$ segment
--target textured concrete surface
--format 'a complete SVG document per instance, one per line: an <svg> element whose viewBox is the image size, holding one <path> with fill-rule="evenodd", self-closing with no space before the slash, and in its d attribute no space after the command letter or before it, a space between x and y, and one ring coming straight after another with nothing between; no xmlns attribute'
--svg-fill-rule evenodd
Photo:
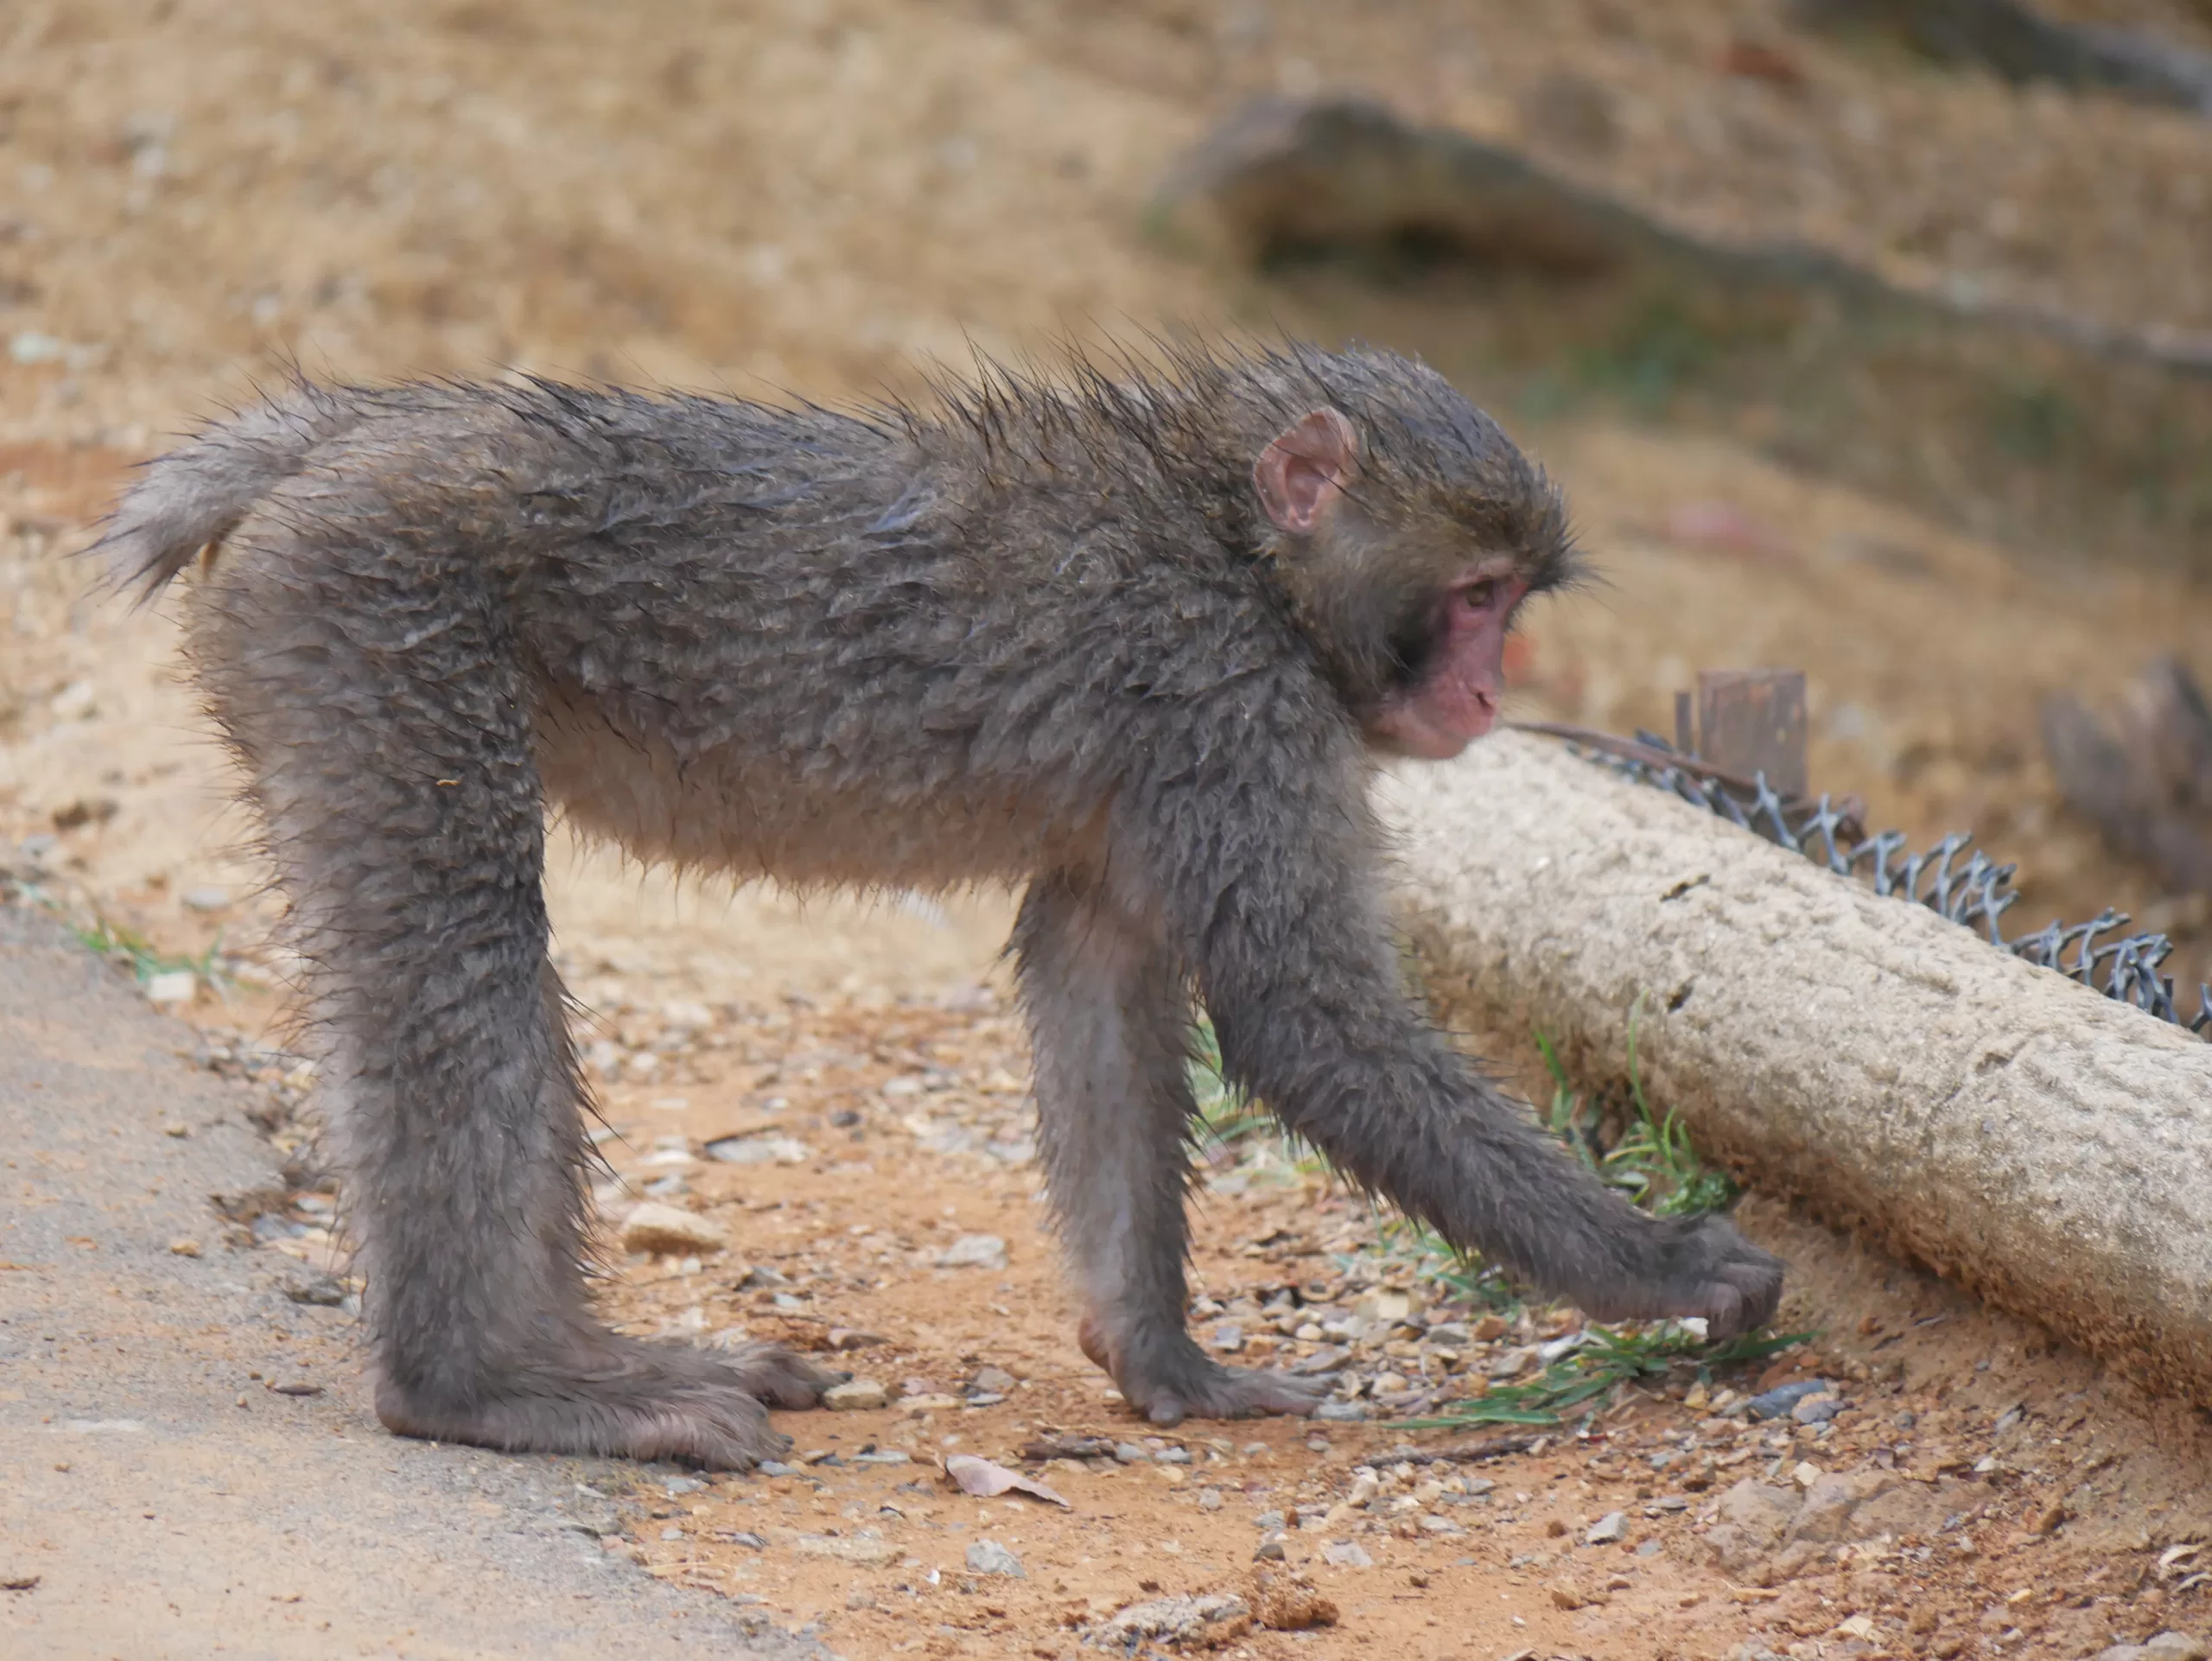
<svg viewBox="0 0 2212 1661"><path fill-rule="evenodd" d="M1508 1050L1540 1030L1559 1043L1570 1075L1585 1083L1624 1079L1632 1011L1643 1078L1657 1105L1679 1110L1702 1149L1746 1173L1763 1190L1805 1197L1820 1212L2078 1341L2158 1390L2212 1403L2212 1045L1990 947L1976 933L1832 874L1656 790L1618 780L1543 741L1509 733L1475 747L1459 763L1396 774L1383 791L1384 815L1400 840L1404 910L1440 1017Z"/></svg>
<svg viewBox="0 0 2212 1661"><path fill-rule="evenodd" d="M185 1060L188 1029L153 1015L119 977L25 907L0 905L0 1581L37 1581L0 1595L0 1653L12 1661L144 1661L202 1657L644 1658L818 1651L713 1596L674 1591L605 1550L582 1524L609 1521L613 1506L578 1488L620 1473L599 1462L510 1457L391 1438L371 1417L352 1319L285 1296L297 1268L273 1252L226 1247L207 1196L271 1181L271 1150L241 1123L238 1095ZM278 1395L270 1384L321 1385L315 1396ZM185 1238L202 1244L197 1259L168 1250Z"/></svg>

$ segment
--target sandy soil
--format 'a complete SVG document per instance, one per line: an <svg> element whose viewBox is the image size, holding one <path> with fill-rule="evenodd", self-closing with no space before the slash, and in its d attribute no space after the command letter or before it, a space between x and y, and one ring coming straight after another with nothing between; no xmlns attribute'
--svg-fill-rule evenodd
<svg viewBox="0 0 2212 1661"><path fill-rule="evenodd" d="M2140 325L2212 321L2204 124L1916 72L1777 35L1764 6L1562 4L1535 31L1503 4L1307 7L670 3L652 21L584 6L83 3L0 17L0 856L180 955L221 944L249 979L282 980L244 824L176 671L169 621L90 602L67 563L131 460L287 359L334 375L541 371L841 397L913 384L918 361L1253 308L1144 240L1142 204L1169 157L1243 91L1382 85L1408 108L1503 134L1710 230L1813 236L1897 270ZM826 1620L842 1650L1066 1653L1109 1608L1151 1594L1240 1587L1267 1511L1322 1507L1284 1548L1340 1607L1333 1630L1237 1639L1257 1652L1722 1654L1738 1642L1836 1653L2075 1652L2199 1618L2185 1543L2207 1533L2196 1416L2136 1399L2070 1353L1754 1203L1753 1226L1800 1263L1791 1318L1827 1333L1810 1365L1853 1404L1826 1438L1713 1422L1662 1387L1608 1411L1590 1439L1453 1466L1448 1498L1381 1456L1407 1434L1358 1424L1198 1427L1190 1463L1046 1468L1075 1509L953 1497L929 1462L950 1447L1005 1456L1045 1431L1134 1436L1071 1343L1020 1145L1024 1056L992 992L1005 895L857 906L674 884L606 854L563 849L550 876L564 971L594 1009L615 1168L730 1225L724 1254L623 1264L609 1295L645 1330L876 1333L849 1365L957 1401L985 1365L1018 1376L1005 1401L797 1421L804 1448L905 1450L914 1460L669 1492L641 1473L626 1543L651 1570ZM2038 698L2062 685L2108 699L2154 651L2205 652L2212 600L2110 564L2056 567L1719 445L1611 426L1560 426L1533 436L1571 493L1608 582L1535 619L1523 661L1525 713L1657 728L1698 667L1782 661L1811 673L1816 779L1922 836L1963 827L2026 868L2029 922L2120 905L2183 940L2183 964L2212 974L2212 917L2112 858L2060 808L2035 735ZM1404 1277L1358 1211L1272 1166L1210 1193L1198 1273L1250 1350L1313 1348L1260 1316L1282 1287L1352 1321L1368 1275ZM1828 1518L1765 1543L1757 1524L1802 1465L1900 1486L1890 1531ZM1354 1368L1445 1380L1447 1344L1384 1326ZM1808 72L1798 91L1715 71L1738 35L1778 41ZM795 1164L739 1168L702 1157L707 1140L749 1129L806 1144ZM266 1039L277 1000L251 989L194 1007L210 1028ZM965 1232L1007 1241L1006 1271L931 1268L937 1247ZM968 1579L965 1548L986 1532L1023 1558L1027 1580ZM1562 75L1602 86L1612 139L1563 118ZM1533 1323L1454 1352L1478 1372L1560 1322ZM1373 1459L1379 1509L1328 1516ZM1611 1510L1632 1518L1619 1546L1576 1544ZM1373 1568L1330 1566L1329 1544L1358 1544Z"/></svg>

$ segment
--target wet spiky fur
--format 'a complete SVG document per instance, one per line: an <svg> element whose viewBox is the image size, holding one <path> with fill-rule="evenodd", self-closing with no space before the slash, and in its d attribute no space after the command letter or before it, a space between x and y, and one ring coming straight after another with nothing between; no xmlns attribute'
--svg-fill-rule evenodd
<svg viewBox="0 0 2212 1661"><path fill-rule="evenodd" d="M538 888L549 807L642 856L805 884L1029 882L1014 945L1035 1036L1046 1169L1096 1357L1155 1418L1307 1406L1307 1386L1207 1361L1183 1332L1184 1041L1193 991L1212 1013L1228 1071L1358 1182L1602 1314L1697 1314L1729 1330L1771 1312L1780 1268L1719 1222L1646 1219L1583 1175L1426 1027L1402 990L1378 889L1366 712L1423 673L1424 636L1443 583L1474 559L1505 557L1535 589L1571 576L1574 557L1556 493L1494 426L1429 370L1386 353L1183 353L1153 372L1075 360L1050 379L989 369L927 404L838 411L527 384L292 388L155 462L120 503L103 548L119 579L150 594L199 557L192 646L210 704L244 764L308 961L350 1204L363 1240L383 1416L397 1429L502 1446L666 1454L740 1465L778 1447L755 1398L805 1401L824 1375L775 1352L721 1359L613 1337L584 1300L582 1100ZM1284 536L1261 513L1253 460L1288 423L1325 404L1357 433L1354 534Z"/></svg>

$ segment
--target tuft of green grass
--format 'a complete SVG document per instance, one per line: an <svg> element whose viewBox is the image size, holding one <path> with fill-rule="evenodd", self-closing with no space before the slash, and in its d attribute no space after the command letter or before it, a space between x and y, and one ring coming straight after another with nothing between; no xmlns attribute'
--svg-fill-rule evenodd
<svg viewBox="0 0 2212 1661"><path fill-rule="evenodd" d="M159 974L188 971L206 984L219 991L238 983L235 964L223 953L220 932L203 953L193 955L164 952L138 932L95 911L88 923L68 916L49 898L42 894L35 896L59 917L78 941L88 950L124 968L143 986Z"/></svg>
<svg viewBox="0 0 2212 1661"><path fill-rule="evenodd" d="M1583 1344L1548 1365L1537 1378L1522 1384L1494 1385L1478 1397L1452 1403L1434 1416L1402 1422L1407 1429L1459 1429L1504 1424L1548 1426L1561 1423L1578 1409L1594 1413L1618 1386L1693 1365L1707 1379L1715 1369L1766 1359L1815 1336L1811 1333L1742 1336L1715 1345L1676 1322L1668 1321L1632 1327L1585 1327Z"/></svg>
<svg viewBox="0 0 2212 1661"><path fill-rule="evenodd" d="M1187 1075L1196 1107L1201 1147L1209 1154L1228 1150L1255 1136L1279 1134L1280 1128L1263 1107L1227 1079L1224 1072L1218 1038L1210 1019L1201 1014L1195 1021L1190 1042Z"/></svg>
<svg viewBox="0 0 2212 1661"><path fill-rule="evenodd" d="M1585 1326L1583 1341L1531 1380L1490 1387L1478 1396L1449 1403L1433 1416L1404 1422L1404 1429L1459 1429L1500 1424L1555 1426L1578 1412L1595 1413L1620 1385L1691 1367L1707 1378L1717 1369L1764 1359L1815 1336L1809 1333L1745 1336L1712 1345L1681 1322L1664 1321L1616 1327ZM1655 1114L1642 1080L1637 1044L1641 1005L1630 1017L1628 1090L1611 1111L1573 1087L1552 1040L1540 1032L1535 1038L1554 1086L1543 1120L1594 1174L1639 1206L1662 1215L1694 1214L1726 1206L1738 1193L1729 1177L1704 1165L1677 1113ZM1473 1254L1457 1251L1425 1225L1376 1206L1376 1251L1434 1288L1434 1301L1514 1318L1525 1308L1523 1292L1509 1274ZM1226 1155L1252 1137L1282 1134L1264 1109L1224 1079L1217 1034L1203 1014L1194 1021L1189 1068L1201 1146L1209 1155ZM1351 1271L1357 1258L1339 1257L1338 1270Z"/></svg>
<svg viewBox="0 0 2212 1661"><path fill-rule="evenodd" d="M1637 1051L1641 1001L1630 1015L1628 1036L1628 1100L1624 1127L1609 1148L1603 1136L1604 1112L1572 1087L1555 1047L1548 1035L1538 1032L1535 1038L1554 1085L1545 1121L1588 1168L1643 1208L1662 1216L1694 1215L1727 1207L1739 1191L1727 1174L1705 1166L1676 1111L1670 1108L1663 1117L1654 1115L1642 1081Z"/></svg>
<svg viewBox="0 0 2212 1661"><path fill-rule="evenodd" d="M1382 1255L1413 1262L1414 1279L1440 1289L1436 1301L1510 1316L1517 1314L1526 1304L1521 1290L1506 1270L1485 1262L1478 1254L1462 1251L1448 1244L1428 1225L1376 1207L1378 1247Z"/></svg>

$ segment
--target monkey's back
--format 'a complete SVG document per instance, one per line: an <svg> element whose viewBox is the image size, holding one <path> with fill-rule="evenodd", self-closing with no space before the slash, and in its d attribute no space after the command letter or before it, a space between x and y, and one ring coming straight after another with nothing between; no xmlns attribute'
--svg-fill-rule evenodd
<svg viewBox="0 0 2212 1661"><path fill-rule="evenodd" d="M412 678L450 684L482 673L487 653L509 657L531 708L534 760L546 797L579 825L652 858L808 883L942 883L1026 874L1096 850L1099 808L1129 773L1158 764L1163 732L1190 733L1192 706L1211 703L1230 725L1300 690L1283 684L1287 621L1255 574L1227 557L1200 518L1109 468L1083 480L1088 451L978 461L962 435L927 425L712 398L663 398L531 384L519 388L430 385L318 396L305 453L227 529L209 574L204 659L268 649L271 629L308 647L320 628L407 656Z"/></svg>

